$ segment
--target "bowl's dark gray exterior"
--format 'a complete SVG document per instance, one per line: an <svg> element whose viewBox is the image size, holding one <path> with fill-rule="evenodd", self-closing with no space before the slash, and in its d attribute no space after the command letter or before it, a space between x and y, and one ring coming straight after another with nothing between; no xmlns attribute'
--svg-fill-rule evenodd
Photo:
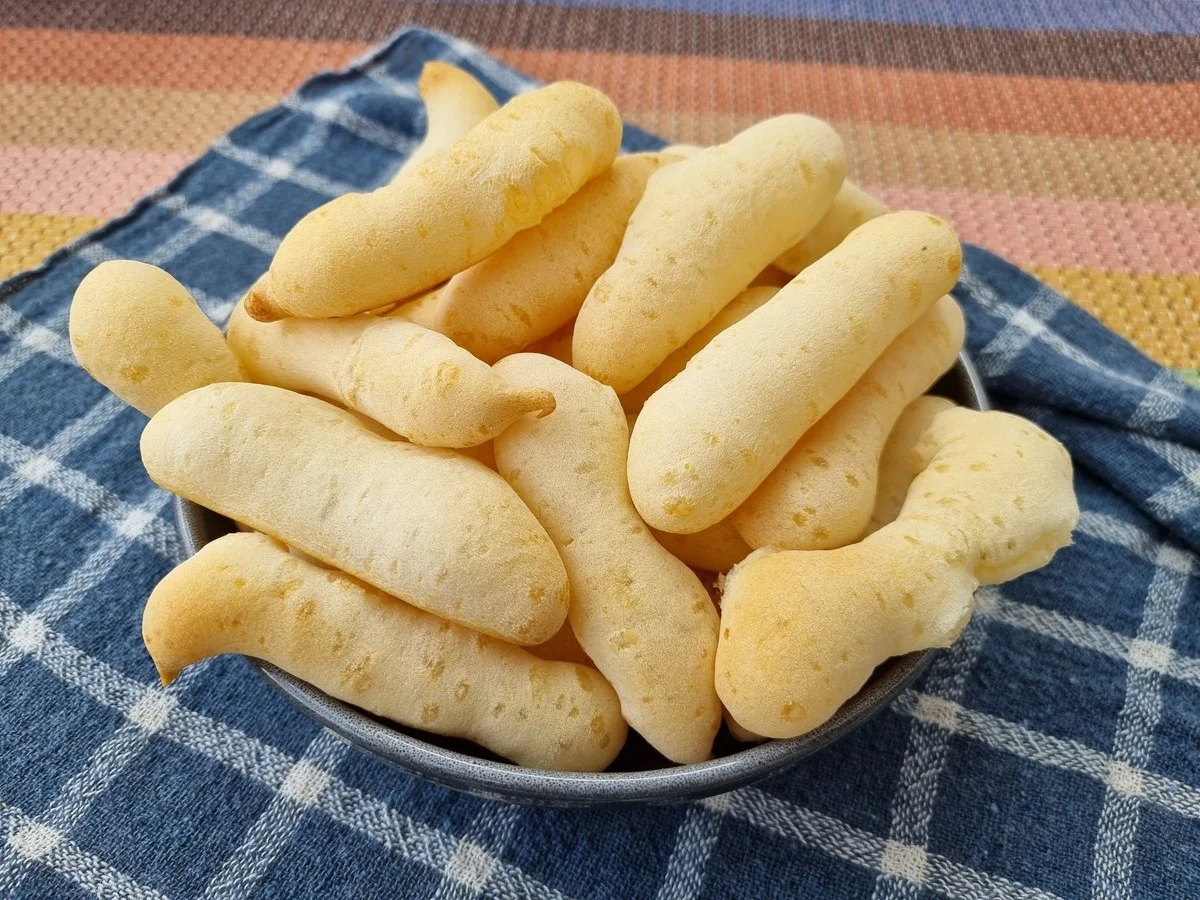
<svg viewBox="0 0 1200 900"><path fill-rule="evenodd" d="M359 749L431 782L486 798L523 803L565 807L680 802L723 793L778 773L842 737L885 707L925 669L935 651L924 651L889 660L879 667L862 690L821 727L803 736L748 746L734 742L723 730L715 748L716 758L705 763L677 766L669 764L634 733L614 766L626 770L601 773L570 773L527 769L504 762L467 742L444 738L373 717L258 659L248 660L262 677L291 703ZM231 521L181 498L176 505L177 524L188 555L233 528ZM963 405L980 410L989 408L984 388L973 365L965 352L934 390Z"/></svg>

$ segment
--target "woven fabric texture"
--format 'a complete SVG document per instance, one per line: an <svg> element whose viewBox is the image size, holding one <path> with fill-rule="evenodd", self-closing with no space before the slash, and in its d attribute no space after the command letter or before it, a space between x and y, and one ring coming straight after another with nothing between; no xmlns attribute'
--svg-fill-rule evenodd
<svg viewBox="0 0 1200 900"><path fill-rule="evenodd" d="M985 0L835 3L830 0L561 0L557 2L400 2L396 0L265 0L261 2L158 0L144 4L93 3L80 0L8 0L0 9L0 278L28 268L54 249L124 210L239 121L272 104L312 73L343 64L398 27L420 23L472 40L513 66L545 81L569 76L607 90L630 120L672 140L705 143L722 140L758 117L789 111L810 111L833 121L847 140L854 177L893 204L931 210L951 220L966 239L1003 255L1053 286L1163 364L1191 374L1200 364L1200 12L1191 0L1108 0L1099 4L995 4Z"/></svg>
<svg viewBox="0 0 1200 900"><path fill-rule="evenodd" d="M0 855L0 895L43 898L94 895L117 897L877 897L1170 898L1200 896L1200 482L1200 395L1053 291L997 257L969 246L958 294L969 319L969 343L996 401L1036 420L1067 443L1075 459L1083 517L1074 544L1040 572L978 594L975 620L914 688L860 730L786 775L702 803L626 810L554 811L490 803L428 785L351 750L283 702L237 657L190 667L169 689L160 688L140 640L140 612L150 588L181 556L166 493L152 487L136 459L143 421L77 368L64 335L69 298L85 272L104 259L132 256L164 266L188 286L215 320L223 319L297 217L333 195L382 183L411 149L424 124L414 81L424 61L438 56L468 67L504 97L534 83L460 40L411 30L341 74L322 76L217 142L203 157L124 216L0 287ZM656 146L655 138L630 127L626 149Z"/></svg>

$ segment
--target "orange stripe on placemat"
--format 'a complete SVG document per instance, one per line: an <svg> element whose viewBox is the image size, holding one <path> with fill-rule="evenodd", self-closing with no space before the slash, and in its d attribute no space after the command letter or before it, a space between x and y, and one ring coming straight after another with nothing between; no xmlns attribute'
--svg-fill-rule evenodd
<svg viewBox="0 0 1200 900"><path fill-rule="evenodd" d="M195 91L235 91L280 94L291 90L317 71L340 68L369 46L361 42L296 40L169 34L141 34L9 28L0 30L0 80L37 84L82 85L109 85Z"/></svg>
<svg viewBox="0 0 1200 900"><path fill-rule="evenodd" d="M104 220L94 217L79 217L56 215L0 212L0 279L7 278L17 273L37 266L52 252L98 226Z"/></svg>
<svg viewBox="0 0 1200 900"><path fill-rule="evenodd" d="M803 110L823 118L904 126L1097 137L1117 137L1186 142L1200 142L1200 84L1184 83L1162 85L918 71L721 58L492 48L501 59L544 80L573 78L607 91L620 108L698 113L731 112L759 117Z"/></svg>
<svg viewBox="0 0 1200 900"><path fill-rule="evenodd" d="M1181 206L1106 202L1062 198L1001 195L896 186L865 185L893 208L910 208L932 212L952 223L963 240L979 244L1023 266L1080 267L1140 273L1200 274L1200 210Z"/></svg>
<svg viewBox="0 0 1200 900"><path fill-rule="evenodd" d="M0 183L0 209L17 212L66 214L76 216L112 217L124 211L142 195L168 180L191 159L191 154L62 147L24 147L0 146L0 171L5 174Z"/></svg>
<svg viewBox="0 0 1200 900"><path fill-rule="evenodd" d="M1200 206L1200 183L1194 175L1200 168L1200 145L1143 140L1086 138L926 129L833 120L846 143L852 176L864 182L986 192L1080 197L1090 199ZM699 114L660 110L626 109L629 120L675 141L704 144L721 142L755 121L755 116L725 113Z"/></svg>
<svg viewBox="0 0 1200 900"><path fill-rule="evenodd" d="M1192 275L1172 276L1121 273L1085 268L1030 267L1033 274L1070 298L1162 364L1179 369L1191 369L1200 366L1200 277Z"/></svg>
<svg viewBox="0 0 1200 900"><path fill-rule="evenodd" d="M165 152L198 153L216 138L251 115L276 103L279 95L253 93L176 91L147 88L38 85L0 83L0 144L30 147L67 146Z"/></svg>

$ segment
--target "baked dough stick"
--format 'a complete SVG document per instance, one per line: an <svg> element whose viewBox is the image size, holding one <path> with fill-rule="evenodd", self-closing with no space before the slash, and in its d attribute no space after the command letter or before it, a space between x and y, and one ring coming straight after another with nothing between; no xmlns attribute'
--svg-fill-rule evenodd
<svg viewBox="0 0 1200 900"><path fill-rule="evenodd" d="M746 318L722 332L692 358L687 367L648 399L637 421L630 444L628 473L631 495L643 519L658 530L693 533L715 524L744 502L802 436L853 386L883 350L955 284L961 263L961 247L952 229L939 219L923 213L901 211L868 222Z"/></svg>
<svg viewBox="0 0 1200 900"><path fill-rule="evenodd" d="M546 390L517 389L505 383L491 368L441 334L400 318L361 316L324 320L291 319L270 323L255 322L238 305L231 316L228 333L230 345L238 355L250 380L324 397L370 417L414 443L429 446L462 448L485 443L522 415L531 412L546 413L554 408L554 397Z"/></svg>
<svg viewBox="0 0 1200 900"><path fill-rule="evenodd" d="M903 505L912 481L924 466L919 447L921 439L937 414L957 405L947 399L933 394L917 398L905 408L892 430L880 456L877 492L870 522L866 533L872 533L896 519Z"/></svg>
<svg viewBox="0 0 1200 900"><path fill-rule="evenodd" d="M407 726L472 740L521 765L557 770L600 771L612 762L627 735L616 695L598 674L585 666L540 660L525 650L432 616L343 574L291 556L283 545L262 534L231 534L215 540L168 574L151 594L143 616L143 638L164 683L170 683L183 667L221 653L242 653L269 661L338 699Z"/></svg>
<svg viewBox="0 0 1200 900"><path fill-rule="evenodd" d="M494 441L498 468L544 524L562 555L572 587L568 621L585 652L617 691L625 720L662 754L676 763L707 760L722 715L712 682L718 618L708 594L695 574L656 542L635 512L624 483L625 453L628 437L626 419L613 391L563 363L537 354L516 354L500 361L495 368L511 382L551 389L558 402L555 412L543 419L523 418Z"/></svg>
<svg viewBox="0 0 1200 900"><path fill-rule="evenodd" d="M439 293L433 327L489 364L520 350L564 325L577 314L590 288L615 259L628 222L652 174L669 159L660 153L645 153L619 157L608 171L595 178L533 228L520 232L492 255L453 277Z"/></svg>
<svg viewBox="0 0 1200 900"><path fill-rule="evenodd" d="M1057 551L1068 544L1080 513L1073 490L1071 462L1063 446L1032 424L1010 414L952 409L937 414L922 441L923 469L914 481L898 519L856 544L824 551L756 551L726 577L722 605L722 626L716 678L718 691L729 712L743 728L774 738L794 737L818 727L855 694L884 659L926 648L950 646L970 618L976 586L1003 582L1047 564Z"/></svg>
<svg viewBox="0 0 1200 900"><path fill-rule="evenodd" d="M207 384L243 380L239 364L218 327L207 318L185 287L162 269L130 259L102 262L83 279L74 295L69 314L69 337L73 353L85 371L129 405L149 416L182 393Z"/></svg>
<svg viewBox="0 0 1200 900"><path fill-rule="evenodd" d="M630 219L617 259L592 288L577 317L572 356L578 368L622 394L646 378L670 353L684 344L755 278L780 253L797 242L825 213L843 179L844 161L841 139L825 122L803 115L785 115L756 124L727 142L663 168L650 179L643 198Z"/></svg>
<svg viewBox="0 0 1200 900"><path fill-rule="evenodd" d="M649 376L620 398L624 409L629 413L638 413L649 396L685 368L692 357L718 334L733 324L743 319L771 299L780 289L775 286L754 286L742 291L711 320L684 344L668 356Z"/></svg>
<svg viewBox="0 0 1200 900"><path fill-rule="evenodd" d="M425 107L427 126L422 142L398 171L396 177L400 177L437 152L448 147L461 138L482 120L498 109L499 105L488 89L466 71L440 60L431 60L424 64L418 82L418 90Z"/></svg>
<svg viewBox="0 0 1200 900"><path fill-rule="evenodd" d="M838 245L846 236L863 223L888 212L886 205L847 179L842 184L829 209L812 230L798 243L776 259L773 265L794 276Z"/></svg>
<svg viewBox="0 0 1200 900"><path fill-rule="evenodd" d="M319 399L257 384L220 384L195 390L167 405L150 422L141 436L141 457L150 476L160 486L277 539L419 607L482 632L520 644L537 644L551 637L566 618L567 582L564 567L546 532L504 480L481 463L457 453L386 439L366 430L351 414Z"/></svg>
<svg viewBox="0 0 1200 900"><path fill-rule="evenodd" d="M533 226L595 176L608 169L618 152L623 126L612 102L596 89L569 82L560 82L519 96L482 121L463 138L371 194L345 194L308 213L284 238L270 266L270 277L251 291L246 310L262 322L288 317L321 318L364 312L424 291L490 255L519 231Z"/></svg>
<svg viewBox="0 0 1200 900"><path fill-rule="evenodd" d="M930 387L952 366L963 343L965 320L956 302L948 294L895 339L840 401L803 435L754 493L730 517L735 529L753 547L771 546L780 549L829 549L860 540L869 524L876 497L880 457L890 432L906 406Z"/></svg>

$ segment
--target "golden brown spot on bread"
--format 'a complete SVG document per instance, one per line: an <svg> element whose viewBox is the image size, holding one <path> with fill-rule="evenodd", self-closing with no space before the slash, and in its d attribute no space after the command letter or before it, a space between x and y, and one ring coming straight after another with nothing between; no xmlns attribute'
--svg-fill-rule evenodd
<svg viewBox="0 0 1200 900"><path fill-rule="evenodd" d="M809 463L818 468L828 468L828 461L822 456L818 454L812 454L810 451L809 458Z"/></svg>
<svg viewBox="0 0 1200 900"><path fill-rule="evenodd" d="M795 513L792 517L794 524L798 527L803 527L807 521L807 517L801 513Z"/></svg>
<svg viewBox="0 0 1200 900"><path fill-rule="evenodd" d="M1025 502L1024 498L1020 496L1016 496L1013 501L1014 506L1019 510L1023 510L1025 506Z"/></svg>
<svg viewBox="0 0 1200 900"><path fill-rule="evenodd" d="M911 592L905 591L902 596L902 602L905 607L911 609L915 607L915 598Z"/></svg>
<svg viewBox="0 0 1200 900"><path fill-rule="evenodd" d="M367 653L363 658L353 665L343 669L341 681L342 686L349 686L355 693L363 693L368 689L374 679L371 670L373 662L371 653Z"/></svg>
<svg viewBox="0 0 1200 900"><path fill-rule="evenodd" d="M860 485L859 479L855 475L850 472L845 472L845 478L848 484L852 487L858 488Z"/></svg>
<svg viewBox="0 0 1200 900"><path fill-rule="evenodd" d="M693 501L683 497L670 498L663 502L662 508L664 513L671 517L682 517L692 515L695 511L695 505Z"/></svg>
<svg viewBox="0 0 1200 900"><path fill-rule="evenodd" d="M466 681L461 681L456 686L453 693L454 699L460 702L466 699L471 687L470 683Z"/></svg>
<svg viewBox="0 0 1200 900"><path fill-rule="evenodd" d="M586 667L582 666L577 666L575 670L576 677L580 687L585 693L592 693L594 689L593 677Z"/></svg>
<svg viewBox="0 0 1200 900"><path fill-rule="evenodd" d="M807 711L805 707L793 701L786 701L781 708L781 714L785 721L792 721L797 718L801 718L807 715Z"/></svg>
<svg viewBox="0 0 1200 900"><path fill-rule="evenodd" d="M951 470L951 466L946 463L937 463L933 468L935 472L940 473L945 473Z"/></svg>
<svg viewBox="0 0 1200 900"><path fill-rule="evenodd" d="M434 680L440 679L446 667L446 659L439 657L431 658L427 657L423 660L428 677Z"/></svg>
<svg viewBox="0 0 1200 900"><path fill-rule="evenodd" d="M828 539L829 535L827 531L824 527L819 527L813 531L813 537L817 540L824 540Z"/></svg>
<svg viewBox="0 0 1200 900"><path fill-rule="evenodd" d="M987 464L983 462L977 462L970 465L969 470L973 472L983 472L988 470Z"/></svg>
<svg viewBox="0 0 1200 900"><path fill-rule="evenodd" d="M423 724L428 724L437 720L440 715L440 706L437 704L428 704L422 707L419 721Z"/></svg>
<svg viewBox="0 0 1200 900"><path fill-rule="evenodd" d="M501 702L496 704L492 709L491 713L494 718L498 718L504 711L506 707L505 703Z"/></svg>
<svg viewBox="0 0 1200 900"><path fill-rule="evenodd" d="M303 622L312 619L315 614L316 608L315 600L309 599L301 603L297 609L295 618L299 622Z"/></svg>
<svg viewBox="0 0 1200 900"><path fill-rule="evenodd" d="M149 367L139 364L126 364L121 367L120 372L121 376L132 383L140 383L149 375Z"/></svg>
<svg viewBox="0 0 1200 900"><path fill-rule="evenodd" d="M605 720L603 714L596 714L590 722L590 730L592 734L597 735L601 734L605 729Z"/></svg>

